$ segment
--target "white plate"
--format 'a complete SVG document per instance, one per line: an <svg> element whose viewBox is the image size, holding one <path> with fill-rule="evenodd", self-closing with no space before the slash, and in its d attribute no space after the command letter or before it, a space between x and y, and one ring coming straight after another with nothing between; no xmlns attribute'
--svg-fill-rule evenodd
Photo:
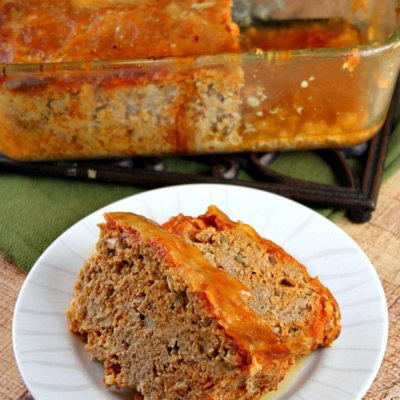
<svg viewBox="0 0 400 400"><path fill-rule="evenodd" d="M83 262L93 251L98 235L97 224L103 221L102 213L110 211L130 211L144 215L161 223L180 212L194 216L205 212L208 205L215 204L234 220L241 220L251 225L262 235L276 242L308 267L310 274L319 276L321 281L331 289L339 304L342 315L342 333L331 348L322 349L303 359L284 380L278 391L267 395L264 399L319 400L352 400L361 399L371 384L380 366L386 346L388 330L387 306L383 290L377 274L366 256L353 240L335 225L315 212L288 199L258 190L227 185L193 184L153 190L118 201L88 216L73 226L58 238L41 256L29 274L22 288L16 305L13 324L13 344L18 367L29 390L36 400L52 400L129 399L131 392L108 390L102 384L103 366L90 360L81 341L69 332L65 311L74 294L73 287L77 273Z"/></svg>

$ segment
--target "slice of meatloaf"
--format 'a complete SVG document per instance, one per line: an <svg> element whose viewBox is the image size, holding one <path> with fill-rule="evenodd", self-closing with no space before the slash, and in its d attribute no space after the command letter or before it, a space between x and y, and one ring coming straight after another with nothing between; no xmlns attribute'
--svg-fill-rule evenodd
<svg viewBox="0 0 400 400"><path fill-rule="evenodd" d="M100 237L97 244L97 253L86 262L80 271L75 286L75 296L67 312L71 331L83 335L87 342L86 348L93 360L104 362L105 370L104 382L106 386L136 389L146 399L189 399L258 399L262 394L276 388L293 361L293 357L267 323L258 317L247 304L252 294L239 280L226 273L213 267L195 246L190 245L143 217L134 214L117 212L105 214L106 223L100 224Z"/></svg>
<svg viewBox="0 0 400 400"><path fill-rule="evenodd" d="M251 227L241 222L234 222L215 206L210 206L205 214L195 218L181 215L172 218L162 226L166 229L198 247L209 262L237 278L252 291L254 296L249 304L255 312L269 324L296 357L308 354L318 347L330 345L340 334L340 313L338 305L331 293L317 278L312 278L305 267L276 244L263 238Z"/></svg>

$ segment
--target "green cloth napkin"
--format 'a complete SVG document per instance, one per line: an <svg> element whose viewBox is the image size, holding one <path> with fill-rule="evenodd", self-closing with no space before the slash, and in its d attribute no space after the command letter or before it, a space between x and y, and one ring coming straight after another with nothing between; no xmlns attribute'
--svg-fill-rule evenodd
<svg viewBox="0 0 400 400"><path fill-rule="evenodd" d="M124 185L77 181L38 176L29 176L12 173L2 173L0 177L0 250L27 273L41 254L51 243L69 227L90 213L110 203L128 196L143 192L143 188ZM273 170L296 177L331 184L335 183L335 176L326 162L313 152L290 152L282 155L270 166ZM391 139L388 154L385 162L383 179L387 179L390 175L400 167L400 101L396 116L396 126ZM185 159L171 157L167 159L167 168L171 171L199 172L200 165L195 162L190 162ZM317 211L328 218L334 219L343 214L340 210L326 209L318 209ZM242 172L239 178L248 179L247 175Z"/></svg>

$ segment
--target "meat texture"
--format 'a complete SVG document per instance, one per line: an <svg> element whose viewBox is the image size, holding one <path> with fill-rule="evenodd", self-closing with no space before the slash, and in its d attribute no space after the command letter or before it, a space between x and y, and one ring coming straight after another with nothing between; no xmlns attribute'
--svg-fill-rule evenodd
<svg viewBox="0 0 400 400"><path fill-rule="evenodd" d="M203 256L196 246L188 244L151 221L132 213L109 213L105 215L106 222L100 225L100 237L97 244L97 252L81 267L75 287L75 296L67 312L71 331L82 335L86 342L86 348L92 359L105 364L104 382L107 387L132 388L146 399L186 399L219 399L223 400L254 399L275 388L293 362L293 357L267 323L256 315L248 305L251 293L240 281L224 271L214 268Z"/></svg>
<svg viewBox="0 0 400 400"><path fill-rule="evenodd" d="M339 306L328 288L321 284L317 277L311 277L306 268L278 245L262 237L250 226L241 222L234 222L215 206L210 206L205 214L197 217L185 216L181 214L172 218L162 226L188 243L196 245L211 264L237 278L253 292L254 297L250 300L249 304L256 314L269 324L296 357L307 355L320 346L330 346L341 331Z"/></svg>

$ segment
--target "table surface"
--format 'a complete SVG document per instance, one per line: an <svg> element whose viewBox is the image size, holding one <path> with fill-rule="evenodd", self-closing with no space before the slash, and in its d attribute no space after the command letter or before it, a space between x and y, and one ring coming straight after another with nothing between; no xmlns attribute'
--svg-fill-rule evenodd
<svg viewBox="0 0 400 400"><path fill-rule="evenodd" d="M389 334L388 345L382 365L376 378L363 400L393 400L400 399L400 271L399 265L400 245L400 170L382 185L379 195L377 208L373 213L372 219L368 222L363 224L355 224L344 218L336 223L352 237L364 251L376 269L386 294L389 314ZM0 363L0 400L27 400L32 399L21 378L15 362L12 346L12 319L15 303L26 274L19 269L0 254L0 346L1 350Z"/></svg>

